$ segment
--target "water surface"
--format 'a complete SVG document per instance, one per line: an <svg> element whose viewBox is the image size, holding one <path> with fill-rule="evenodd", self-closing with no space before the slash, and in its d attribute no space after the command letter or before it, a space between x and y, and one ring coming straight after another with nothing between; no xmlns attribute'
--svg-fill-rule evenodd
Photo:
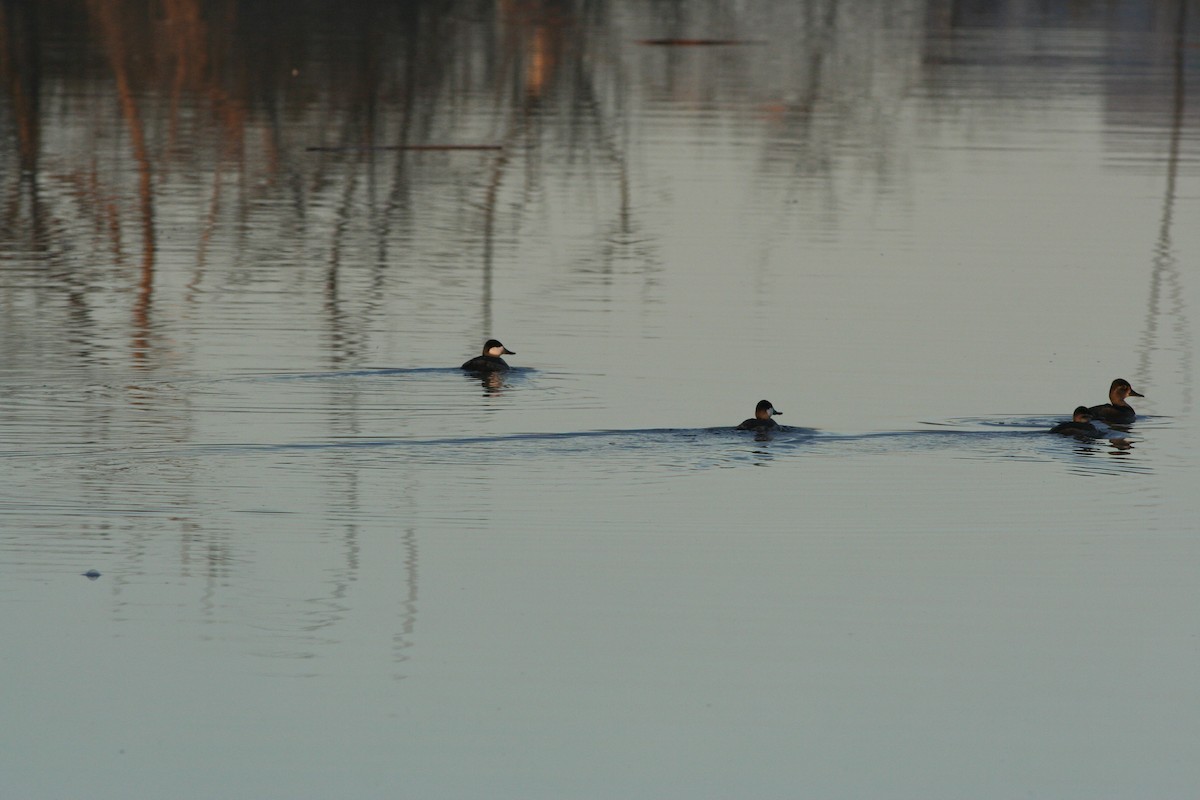
<svg viewBox="0 0 1200 800"><path fill-rule="evenodd" d="M0 786L12 797L913 797L1176 797L1193 791L1199 554L1194 360L1200 203L1195 3L949 4L936 3L690 4L357 4L348 8L49 2L0 12L0 306L0 635L4 640ZM1116 376L1146 394L1130 429L1083 441L1044 433L1079 404L1099 404ZM494 335L515 351L509 373L484 380L456 368ZM767 397L786 429L766 438L730 430Z"/></svg>

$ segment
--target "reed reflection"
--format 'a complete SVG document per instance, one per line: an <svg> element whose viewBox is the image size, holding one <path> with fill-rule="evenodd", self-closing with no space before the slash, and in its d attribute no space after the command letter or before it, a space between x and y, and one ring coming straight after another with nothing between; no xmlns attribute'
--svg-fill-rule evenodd
<svg viewBox="0 0 1200 800"><path fill-rule="evenodd" d="M497 214L521 217L541 190L538 150L544 137L565 135L580 152L599 140L616 169L587 179L613 182L618 232L630 230L629 185L614 122L624 93L608 85L620 69L598 69L592 42L603 42L608 5L502 4L495 15L474 3L366 3L343 9L179 0L146 2L6 3L0 22L0 67L15 120L13 157L21 168L5 171L8 223L0 236L27 252L57 242L76 252L96 253L93 231L108 239L112 258L94 263L64 262L62 272L122 273L121 264L132 254L141 268L130 290L130 362L145 361L152 336L163 213L203 220L192 228L172 227L173 236L195 237L187 303L197 304L214 249L249 258L288 228L325 245L330 319L335 336L352 300L371 317L378 298L337 297L346 266L384 273L398 260L412 263L414 247L442 247L427 241L430 180L445 185L445 161L410 149L382 156L377 147L482 142L492 153L462 154L451 167L471 194L439 209L433 229L458 231L460 250L480 264L481 327L491 328ZM61 129L52 148L54 179L43 173L43 128ZM541 120L565 114L579 118L580 127L569 131ZM47 88L68 100L48 112L38 100ZM359 243L364 229L375 241L375 255L364 264ZM47 233L50 221L81 218L92 223ZM51 191L60 175L76 187L72 194ZM355 145L338 153L313 153L311 147ZM94 55L103 57L104 74L92 70ZM575 138L592 126L597 136Z"/></svg>
<svg viewBox="0 0 1200 800"><path fill-rule="evenodd" d="M43 58L40 49L43 41L39 34L37 14L25 3L10 2L0 5L0 73L4 78L14 120L21 178L36 173L36 164L40 146L40 130L39 125L41 88L39 72Z"/></svg>
<svg viewBox="0 0 1200 800"><path fill-rule="evenodd" d="M195 337L251 324L259 305L197 331L194 323L251 296L262 305L305 299L305 268L319 263L323 354L335 369L353 368L378 351L376 332L394 326L397 295L417 306L425 294L456 283L473 286L465 328L492 331L508 269L556 202L582 206L565 270L601 274L588 291L620 272L640 274L647 290L637 299L649 306L662 254L638 148L668 125L666 138L722 120L740 129L736 143L760 148L751 241L764 260L787 238L800 204L821 236L844 227L847 190L902 198L908 176L905 104L915 86L939 99L939 71L955 67L963 27L1000 27L1012 14L1036 13L1009 3L877 3L855 0L769 5L750 12L731 2L665 3L648 9L611 2L474 3L468 2L362 3L344 7L192 0L51 0L37 4L9 1L0 6L0 68L13 123L0 145L4 207L0 241L28 270L0 290L14 308L41 308L48 336L66 336L65 361L157 369ZM1168 3L1175 25L1172 119L1147 123L1171 132L1161 231L1154 255L1142 371L1150 370L1151 352L1165 352L1157 319L1165 314L1190 376L1192 346L1171 232L1180 163L1186 163L1186 7ZM1116 25L1096 7L1074 8L1090 26ZM7 336L0 346L14 364L34 357ZM700 40L713 47L646 47L637 41Z"/></svg>
<svg viewBox="0 0 1200 800"><path fill-rule="evenodd" d="M1162 208L1157 241L1153 248L1144 329L1139 341L1139 357L1135 371L1140 382L1146 383L1152 379L1154 356L1177 353L1177 368L1181 376L1183 409L1192 408L1194 343L1184 300L1184 288L1172 239L1183 134L1186 116L1187 82L1186 62L1188 29L1188 3L1180 1L1176 5L1171 36L1171 86L1168 121L1164 125L1168 133ZM1168 323L1170 344L1159 344L1159 318Z"/></svg>

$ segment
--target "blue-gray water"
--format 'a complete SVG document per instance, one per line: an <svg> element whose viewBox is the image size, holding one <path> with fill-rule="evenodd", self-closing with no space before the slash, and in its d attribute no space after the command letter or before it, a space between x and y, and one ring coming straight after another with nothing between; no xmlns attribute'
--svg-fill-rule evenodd
<svg viewBox="0 0 1200 800"><path fill-rule="evenodd" d="M340 6L56 1L3 5L0 14L0 642L0 796L18 798L730 798L1108 798L1192 796L1198 784L1200 565L1195 356L1200 254L1200 5L1185 3L419 3ZM1079 404L1099 404L1116 376L1145 394L1131 428L1086 442L1044 433ZM456 368L493 335L517 352L506 375L483 381ZM767 397L786 428L767 438L731 430ZM666 39L720 39L725 45L650 44Z"/></svg>

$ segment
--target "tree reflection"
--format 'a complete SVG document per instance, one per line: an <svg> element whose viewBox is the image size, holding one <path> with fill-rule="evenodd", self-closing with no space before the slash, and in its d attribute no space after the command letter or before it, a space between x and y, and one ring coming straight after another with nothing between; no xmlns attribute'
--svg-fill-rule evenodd
<svg viewBox="0 0 1200 800"><path fill-rule="evenodd" d="M363 332L384 325L382 295L415 271L475 287L464 337L487 335L496 327L496 295L510 256L559 201L588 207L590 225L564 269L610 276L624 267L652 287L661 261L655 226L646 222L647 195L657 190L630 146L654 140L659 116L684 111L671 135L719 123L750 130L759 148L754 190L766 211L755 219L761 262L800 210L825 231L837 231L848 190L903 196L910 138L897 135L910 92L922 83L937 103L939 68L963 58L952 33L963 26L993 27L1026 13L1096 25L1121 24L1108 5L980 3L839 0L747 6L727 0L633 4L593 0L439 0L355 3L204 0L0 0L0 76L7 104L0 135L0 246L56 268L53 282L30 277L3 290L39 297L67 292L73 311L64 325L94 324L100 301L90 286L121 287L123 360L152 369L163 355L166 324L199 304L214 281L238 291L262 281L257 266L281 260L320 265L323 317L333 365L355 363L370 351ZM161 287L183 287L176 305L164 304Z"/></svg>

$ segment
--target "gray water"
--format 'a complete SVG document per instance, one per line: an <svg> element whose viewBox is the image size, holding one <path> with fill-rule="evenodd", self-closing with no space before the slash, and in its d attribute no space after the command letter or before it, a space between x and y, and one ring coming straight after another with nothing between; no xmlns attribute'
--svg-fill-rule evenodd
<svg viewBox="0 0 1200 800"><path fill-rule="evenodd" d="M699 798L1108 798L1192 796L1200 782L1198 442L1195 361L1200 253L1200 5L1185 3L453 3L302 5L95 2L0 7L0 490L0 794L7 798ZM1083 441L1044 433L1079 404L1100 404L1116 376L1143 392L1134 425ZM493 335L515 351L510 372L486 381L457 369ZM782 431L766 438L732 430L765 397L781 410Z"/></svg>

